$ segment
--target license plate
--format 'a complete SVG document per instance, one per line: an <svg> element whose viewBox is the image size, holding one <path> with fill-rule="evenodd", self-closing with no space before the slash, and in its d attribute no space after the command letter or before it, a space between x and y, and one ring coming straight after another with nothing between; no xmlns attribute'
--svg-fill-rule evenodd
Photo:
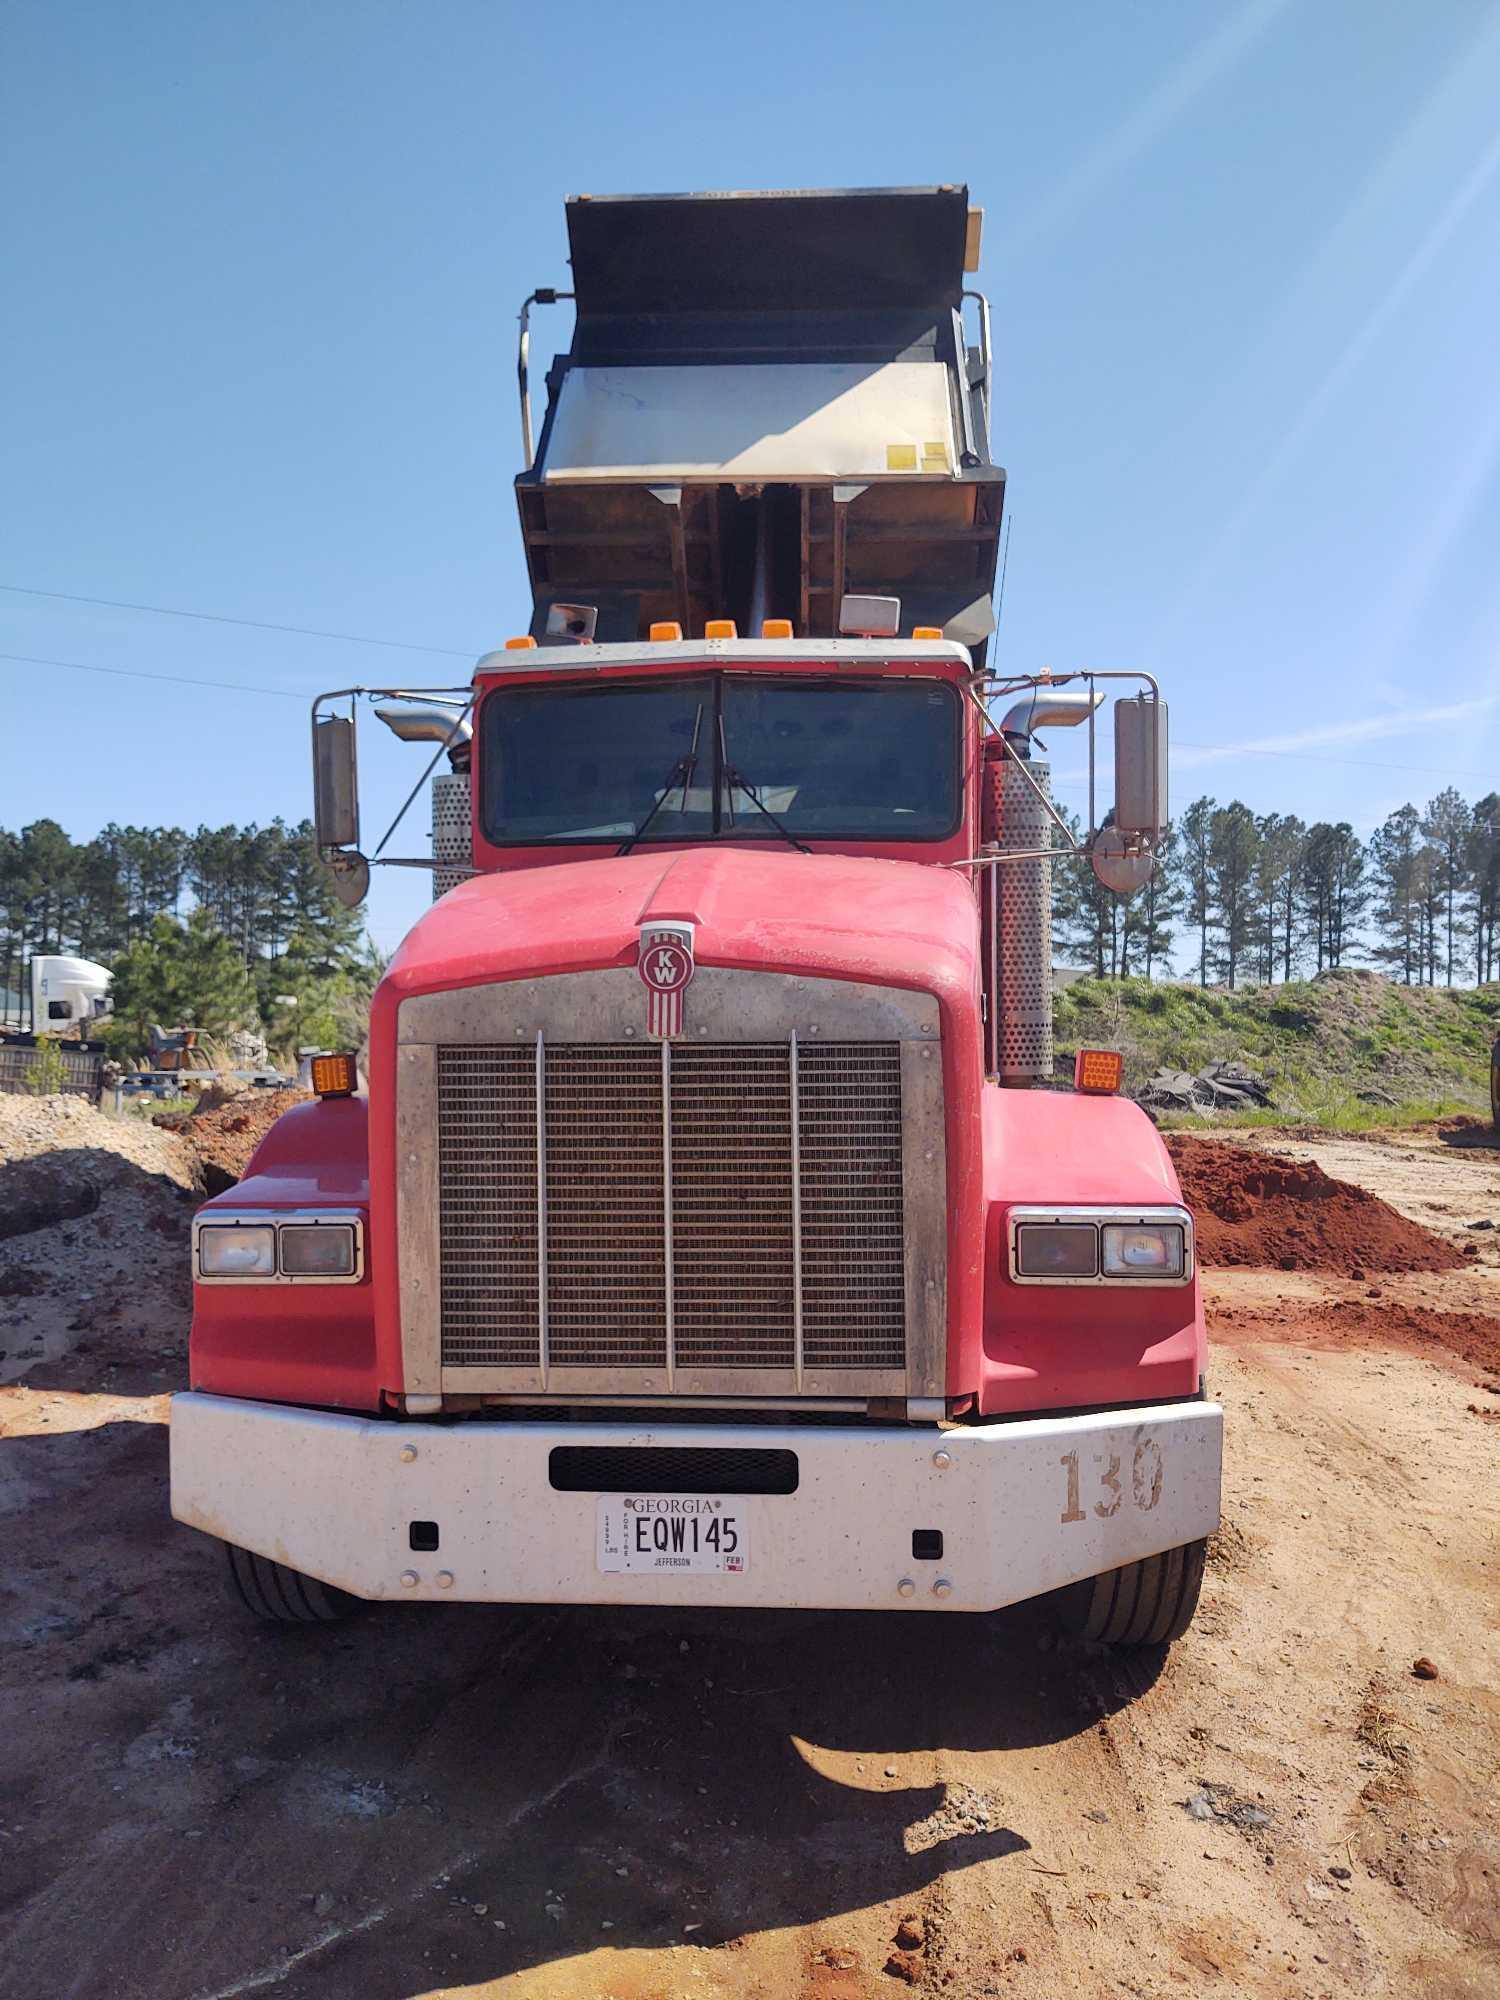
<svg viewBox="0 0 1500 2000"><path fill-rule="evenodd" d="M746 1571L748 1554L747 1521L742 1501L716 1496L650 1494L646 1495L603 1495L597 1501L596 1540L598 1568L604 1573L661 1574L737 1574Z"/></svg>

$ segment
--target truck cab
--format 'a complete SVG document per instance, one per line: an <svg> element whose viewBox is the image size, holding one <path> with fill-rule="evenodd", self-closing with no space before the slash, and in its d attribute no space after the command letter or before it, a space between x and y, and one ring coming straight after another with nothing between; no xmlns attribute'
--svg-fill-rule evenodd
<svg viewBox="0 0 1500 2000"><path fill-rule="evenodd" d="M173 1403L173 1512L224 1542L239 1593L263 1617L317 1620L360 1598L988 1610L1055 1590L1079 1630L1124 1643L1162 1643L1186 1627L1218 1505L1221 1411L1204 1397L1205 1346L1191 1222L1163 1145L1103 1051L1054 1088L1048 903L1057 820L1038 731L1086 725L1092 757L1100 678L1141 683L1115 704L1115 819L1090 835L1090 860L1117 887L1144 878L1165 813L1165 707L1148 676L996 676L986 665L1005 476L990 460L989 306L971 345L964 314L979 233L964 189L633 199L568 204L577 324L533 452L523 309L520 520L534 587L530 628L483 658L461 690L379 690L381 717L449 762L433 789L434 904L395 955L375 996L362 1092L351 1056L324 1064L317 1097L279 1120L239 1184L196 1218L191 1390ZM338 880L361 887L353 689L314 711L320 833Z"/></svg>

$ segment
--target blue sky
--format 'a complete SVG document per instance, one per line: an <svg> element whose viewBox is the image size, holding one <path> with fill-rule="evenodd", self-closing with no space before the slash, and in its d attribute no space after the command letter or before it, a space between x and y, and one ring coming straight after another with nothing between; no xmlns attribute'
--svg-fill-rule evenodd
<svg viewBox="0 0 1500 2000"><path fill-rule="evenodd" d="M499 4L45 4L11 0L0 26L0 170L5 178L0 583L451 648L408 653L0 592L0 652L255 688L197 688L0 659L0 825L51 814L81 838L108 821L188 824L303 816L308 804L305 696L354 681L443 681L526 623L528 602L515 522L514 312L533 285L566 282L562 202L567 193L968 181L987 214L982 280L996 307L996 436L1014 523L999 659L1005 667L1150 667L1173 702L1175 802L1202 792L1368 827L1451 781L1472 798L1500 780L1500 9L1469 0L1248 0L1247 4L715 7L576 5L556 15ZM366 827L415 780L417 753L367 735ZM389 870L371 895L371 928L388 948L422 907L423 880Z"/></svg>

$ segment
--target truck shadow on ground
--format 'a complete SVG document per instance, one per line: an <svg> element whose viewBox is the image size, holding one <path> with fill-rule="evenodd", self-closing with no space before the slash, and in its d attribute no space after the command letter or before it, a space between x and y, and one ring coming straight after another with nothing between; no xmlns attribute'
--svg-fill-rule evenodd
<svg viewBox="0 0 1500 2000"><path fill-rule="evenodd" d="M1008 1797L1003 1763L966 1754L1030 1750L1083 1735L1160 1670L1150 1657L1130 1684L1104 1658L1053 1641L1043 1613L1028 1607L994 1617L372 1607L343 1626L288 1632L258 1626L228 1600L218 1547L168 1521L162 1427L113 1423L59 1437L0 1437L0 1509L12 1533L12 1564L0 1602L0 1640L12 1670L0 1717L8 1745L0 1818L9 1827L0 1914L18 1990L182 2000L253 1990L398 2000L616 1946L696 1946L714 1953L759 1930L822 1923L895 1899L917 1900L937 1877L980 1861L1023 1857L1050 1829L1025 1785ZM944 1752L965 1753L965 1783L939 1783Z"/></svg>
<svg viewBox="0 0 1500 2000"><path fill-rule="evenodd" d="M1445 1146L1461 1150L1480 1150L1500 1153L1500 1132L1490 1120L1476 1116L1467 1116L1440 1122L1437 1128L1438 1137Z"/></svg>

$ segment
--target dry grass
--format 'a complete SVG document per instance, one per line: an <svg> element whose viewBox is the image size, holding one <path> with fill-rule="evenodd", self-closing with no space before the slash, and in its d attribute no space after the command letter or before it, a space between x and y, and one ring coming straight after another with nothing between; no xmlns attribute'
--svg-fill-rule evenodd
<svg viewBox="0 0 1500 2000"><path fill-rule="evenodd" d="M1371 1679L1357 1714L1355 1732L1356 1740L1394 1764L1404 1765L1411 1757L1410 1747L1398 1734L1397 1717L1384 1698L1385 1692L1378 1679Z"/></svg>

